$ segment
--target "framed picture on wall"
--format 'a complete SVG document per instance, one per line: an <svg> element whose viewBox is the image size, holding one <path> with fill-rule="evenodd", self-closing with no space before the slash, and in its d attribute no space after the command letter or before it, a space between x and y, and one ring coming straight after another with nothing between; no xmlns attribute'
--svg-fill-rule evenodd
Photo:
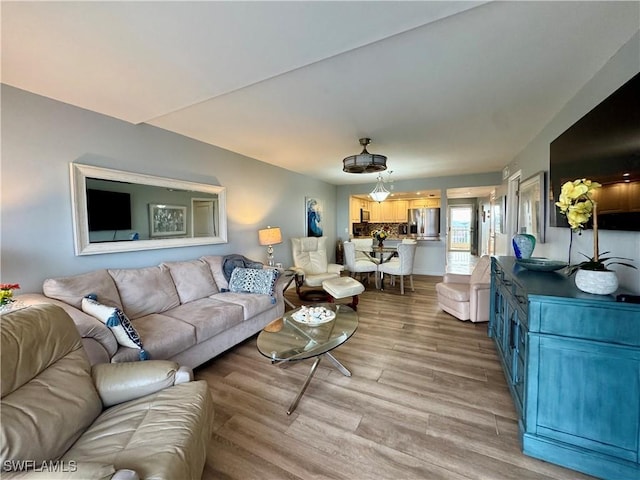
<svg viewBox="0 0 640 480"><path fill-rule="evenodd" d="M323 226L322 222L323 214L322 201L314 197L305 197L305 216L306 226L305 228L307 237L323 237Z"/></svg>
<svg viewBox="0 0 640 480"><path fill-rule="evenodd" d="M186 223L187 207L183 206L178 206L159 204L149 204L150 232L150 237L161 237L186 235Z"/></svg>
<svg viewBox="0 0 640 480"><path fill-rule="evenodd" d="M505 214L506 200L505 196L500 196L495 198L491 208L492 210L492 218L494 233L500 234L505 233L505 226L504 222Z"/></svg>

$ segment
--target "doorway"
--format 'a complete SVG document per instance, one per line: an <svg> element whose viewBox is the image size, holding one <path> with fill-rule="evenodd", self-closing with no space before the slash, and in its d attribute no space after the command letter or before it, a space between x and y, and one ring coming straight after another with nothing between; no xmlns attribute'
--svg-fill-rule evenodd
<svg viewBox="0 0 640 480"><path fill-rule="evenodd" d="M217 235L216 228L215 213L216 209L215 200L207 199L200 199L192 198L192 237L204 237L215 236Z"/></svg>
<svg viewBox="0 0 640 480"><path fill-rule="evenodd" d="M448 236L448 251L455 252L471 252L471 245L472 231L474 227L473 222L473 207L470 205L450 205L448 208L449 235Z"/></svg>

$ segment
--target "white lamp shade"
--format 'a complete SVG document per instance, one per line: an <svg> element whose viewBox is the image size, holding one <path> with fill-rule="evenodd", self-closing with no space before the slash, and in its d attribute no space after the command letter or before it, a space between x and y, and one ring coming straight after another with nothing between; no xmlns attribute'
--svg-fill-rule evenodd
<svg viewBox="0 0 640 480"><path fill-rule="evenodd" d="M385 189L381 176L379 176L378 181L375 188L369 195L373 200L377 202L381 202L385 200L389 196L390 192Z"/></svg>
<svg viewBox="0 0 640 480"><path fill-rule="evenodd" d="M279 227L267 227L266 229L262 229L258 231L259 237L259 241L260 245L274 245L282 243L282 236L281 231Z"/></svg>

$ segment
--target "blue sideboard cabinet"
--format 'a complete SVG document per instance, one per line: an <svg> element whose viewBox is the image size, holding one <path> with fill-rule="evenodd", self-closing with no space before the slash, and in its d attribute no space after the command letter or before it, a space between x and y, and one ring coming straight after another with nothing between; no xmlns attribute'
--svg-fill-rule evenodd
<svg viewBox="0 0 640 480"><path fill-rule="evenodd" d="M494 339L519 418L519 426L523 453L604 479L617 480L640 480L640 305L616 302L613 295L602 296L583 293L575 287L574 279L558 272L533 272L520 267L513 257L492 257L492 263L489 335Z"/></svg>

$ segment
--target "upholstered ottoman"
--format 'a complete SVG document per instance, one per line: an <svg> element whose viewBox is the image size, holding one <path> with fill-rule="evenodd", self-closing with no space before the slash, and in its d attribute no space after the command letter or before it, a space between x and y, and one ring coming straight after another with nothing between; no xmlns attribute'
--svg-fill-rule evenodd
<svg viewBox="0 0 640 480"><path fill-rule="evenodd" d="M364 286L358 281L351 277L345 276L335 278L326 280L322 282L323 289L329 296L329 302L333 302L337 299L352 297L352 301L347 305L357 311L358 295L365 290Z"/></svg>

